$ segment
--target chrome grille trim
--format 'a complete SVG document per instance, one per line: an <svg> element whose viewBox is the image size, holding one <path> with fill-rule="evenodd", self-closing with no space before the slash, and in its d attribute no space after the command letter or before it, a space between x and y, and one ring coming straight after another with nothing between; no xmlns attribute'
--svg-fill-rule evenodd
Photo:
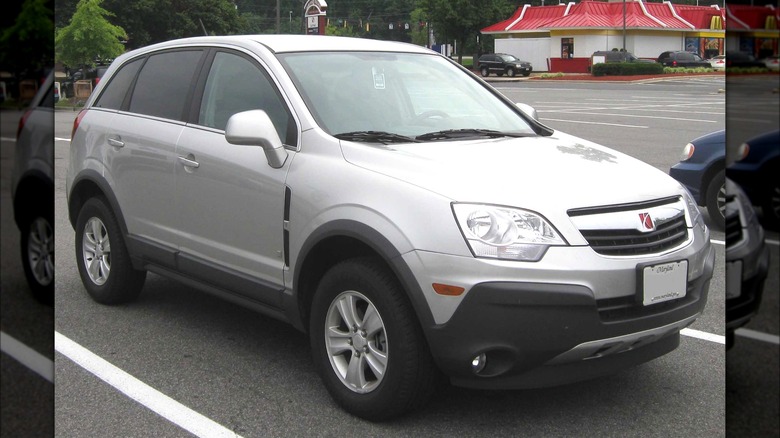
<svg viewBox="0 0 780 438"><path fill-rule="evenodd" d="M612 206L604 208L580 209L569 213L573 222L595 252L606 256L627 257L666 253L687 244L690 240L684 202L681 198L677 197L641 204L629 204L625 206ZM649 214L653 221L653 230L646 230L640 215ZM593 214L583 214L584 210Z"/></svg>

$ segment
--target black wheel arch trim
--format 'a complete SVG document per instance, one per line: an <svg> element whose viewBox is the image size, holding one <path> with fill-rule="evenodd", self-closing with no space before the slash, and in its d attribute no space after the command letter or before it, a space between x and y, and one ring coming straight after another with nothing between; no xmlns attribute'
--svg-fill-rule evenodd
<svg viewBox="0 0 780 438"><path fill-rule="evenodd" d="M284 307L288 312L295 311L297 315L289 315L290 319L297 328L302 329L306 326L301 319L305 316L298 312L298 304L299 294L296 286L301 284L302 272L301 268L308 256L320 243L329 238L336 237L344 237L354 239L372 249L393 272L409 298L423 331L427 335L428 329L435 326L434 318L422 291L411 270L403 259L401 252L384 236L378 231L368 225L360 222L345 219L330 222L322 225L310 234L302 246L296 258L295 271L293 275L293 291L286 291Z"/></svg>
<svg viewBox="0 0 780 438"><path fill-rule="evenodd" d="M85 169L76 176L73 181L71 190L68 194L68 214L71 225L75 230L79 212L75 209L72 203L75 202L74 197L74 192L82 183L89 182L96 185L109 204L118 222L123 235L127 236L128 232L122 211L116 198L109 184L102 175L92 169ZM82 198L82 204L87 200Z"/></svg>
<svg viewBox="0 0 780 438"><path fill-rule="evenodd" d="M13 208L14 220L20 230L25 223L25 216L32 210L25 208L25 204L26 200L24 195L26 190L40 190L45 197L43 200L49 204L43 204L39 202L35 202L35 208L42 207L41 210L54 212L54 182L43 172L37 169L30 169L21 176L13 194L12 204Z"/></svg>

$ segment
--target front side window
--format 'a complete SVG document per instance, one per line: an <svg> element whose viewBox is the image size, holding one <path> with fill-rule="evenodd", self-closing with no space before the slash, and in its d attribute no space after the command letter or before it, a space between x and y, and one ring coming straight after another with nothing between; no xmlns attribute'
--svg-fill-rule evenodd
<svg viewBox="0 0 780 438"><path fill-rule="evenodd" d="M175 120L184 120L184 109L188 95L192 87L192 82L197 66L202 54L201 50L180 51L166 52L150 56L140 73L136 83L130 103L129 110L132 112Z"/></svg>
<svg viewBox="0 0 780 438"><path fill-rule="evenodd" d="M436 55L420 54L372 52L319 52L315 53L291 53L278 55L320 126L331 135L363 131L379 131L413 138L423 134L447 130L491 130L531 136L535 133L513 106L500 99L477 81L444 59Z"/></svg>
<svg viewBox="0 0 780 438"><path fill-rule="evenodd" d="M268 76L250 60L235 54L219 51L215 56L207 79L198 117L198 124L209 127L224 130L231 115L248 110L260 109L265 111L273 123L281 140L287 145L295 145L294 123L285 103Z"/></svg>

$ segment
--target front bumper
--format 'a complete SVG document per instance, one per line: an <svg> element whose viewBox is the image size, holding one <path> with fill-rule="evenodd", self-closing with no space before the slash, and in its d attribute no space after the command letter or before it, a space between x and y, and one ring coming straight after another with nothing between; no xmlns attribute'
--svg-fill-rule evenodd
<svg viewBox="0 0 780 438"><path fill-rule="evenodd" d="M608 271L606 265L626 263L636 265L642 262L609 259L596 271L587 271L588 260L580 260L575 269L566 270L561 266L556 266L561 282L503 280L480 282L471 288L446 322L425 329L432 353L441 370L450 377L453 384L469 387L503 389L554 386L614 373L622 369L642 363L672 351L679 343L679 331L693 322L704 309L714 264L714 250L708 242L697 248L688 248L689 262L699 275L689 277L685 297L648 306L637 300L636 271L631 269L633 277L624 270ZM477 373L471 362L482 353L486 359L484 368ZM457 266L449 265L450 272L458 272ZM554 254L548 254L544 260L554 259ZM531 271L543 270L541 265Z"/></svg>

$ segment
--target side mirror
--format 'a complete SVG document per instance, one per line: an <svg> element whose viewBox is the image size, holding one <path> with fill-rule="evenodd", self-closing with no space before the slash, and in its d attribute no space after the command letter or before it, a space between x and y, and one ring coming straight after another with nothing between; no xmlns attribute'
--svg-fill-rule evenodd
<svg viewBox="0 0 780 438"><path fill-rule="evenodd" d="M259 146L263 148L269 165L273 168L281 168L285 163L287 156L287 152L284 147L273 124L264 110L251 110L234 114L228 120L225 131L225 137L228 142L235 145L255 146Z"/></svg>
<svg viewBox="0 0 780 438"><path fill-rule="evenodd" d="M533 119L537 121L538 121L538 115L536 109L531 106L527 104L521 103L516 103L516 105L524 114Z"/></svg>

